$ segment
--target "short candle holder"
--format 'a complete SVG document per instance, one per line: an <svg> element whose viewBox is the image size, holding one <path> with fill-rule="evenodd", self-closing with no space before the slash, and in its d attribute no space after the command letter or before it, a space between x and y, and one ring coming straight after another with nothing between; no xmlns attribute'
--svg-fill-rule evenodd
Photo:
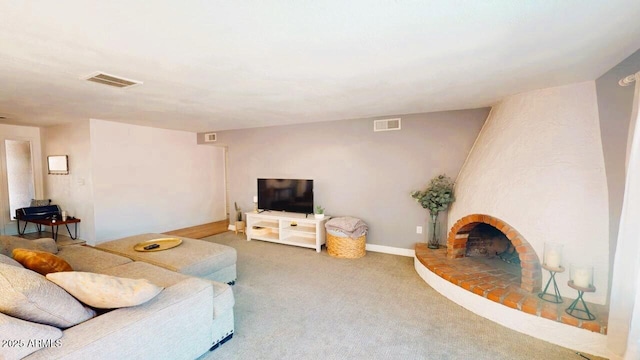
<svg viewBox="0 0 640 360"><path fill-rule="evenodd" d="M542 268L550 272L550 277L543 291L537 295L538 297L543 300L554 303L562 303L563 301L558 288L555 277L556 273L562 273L565 269L561 266L563 245L553 242L545 242L544 247ZM553 283L554 294L546 293L551 283Z"/></svg>
<svg viewBox="0 0 640 360"><path fill-rule="evenodd" d="M578 296L570 305L566 310L566 313L576 318L583 320L595 320L595 316L589 310L586 303L583 298L584 292L595 292L596 289L593 285L593 267L587 266L577 266L572 264L570 271L570 281L568 282L568 286L578 291ZM581 308L577 307L581 304Z"/></svg>
<svg viewBox="0 0 640 360"><path fill-rule="evenodd" d="M555 277L556 273L561 273L566 270L561 266L557 267L551 267L544 264L543 263L542 268L549 271L550 277L542 293L538 293L538 297L543 300L554 303L562 303L563 301L556 282ZM554 294L546 293L551 283L553 283Z"/></svg>

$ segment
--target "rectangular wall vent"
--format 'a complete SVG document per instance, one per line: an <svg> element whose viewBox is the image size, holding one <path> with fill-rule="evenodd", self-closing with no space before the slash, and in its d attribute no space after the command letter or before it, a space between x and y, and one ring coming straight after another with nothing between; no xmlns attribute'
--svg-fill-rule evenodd
<svg viewBox="0 0 640 360"><path fill-rule="evenodd" d="M401 118L392 118L394 119L389 119L375 120L374 123L374 132L383 131L400 130L401 128Z"/></svg>
<svg viewBox="0 0 640 360"><path fill-rule="evenodd" d="M85 80L110 86L121 88L127 88L135 86L144 83L136 80L127 79L102 72L97 72L92 74L85 78Z"/></svg>
<svg viewBox="0 0 640 360"><path fill-rule="evenodd" d="M204 142L214 142L217 140L217 136L216 133L207 133L205 134L204 135Z"/></svg>

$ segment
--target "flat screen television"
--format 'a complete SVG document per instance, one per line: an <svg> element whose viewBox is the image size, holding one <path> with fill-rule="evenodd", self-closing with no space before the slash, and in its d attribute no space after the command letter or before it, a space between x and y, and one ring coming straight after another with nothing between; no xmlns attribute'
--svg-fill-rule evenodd
<svg viewBox="0 0 640 360"><path fill-rule="evenodd" d="M271 210L274 211L282 211L298 213L310 214L314 213L313 185L313 180L307 179L271 179L259 178L257 180L258 208L265 211Z"/></svg>

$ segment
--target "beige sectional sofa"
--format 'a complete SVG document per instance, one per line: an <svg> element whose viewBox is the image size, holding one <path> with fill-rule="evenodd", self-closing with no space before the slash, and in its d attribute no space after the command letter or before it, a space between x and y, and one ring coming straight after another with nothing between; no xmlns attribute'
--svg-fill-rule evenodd
<svg viewBox="0 0 640 360"><path fill-rule="evenodd" d="M115 309L99 315L74 326L62 330L62 337L54 343L43 342L43 348L37 349L23 359L123 359L127 358L146 359L194 359L231 338L234 331L234 298L232 288L227 284L182 274L144 262L137 261L87 246L66 246L58 248L52 239L27 240L10 236L0 236L0 253L10 257L14 248L25 248L48 251L68 262L75 271L82 271L135 279L146 279L164 289L159 295L147 302L137 306ZM0 318L0 341L12 339L16 332Z"/></svg>

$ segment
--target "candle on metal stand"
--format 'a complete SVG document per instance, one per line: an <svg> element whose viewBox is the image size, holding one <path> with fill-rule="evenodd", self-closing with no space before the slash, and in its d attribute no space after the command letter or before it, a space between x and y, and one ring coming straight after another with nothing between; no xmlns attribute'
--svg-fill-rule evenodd
<svg viewBox="0 0 640 360"><path fill-rule="evenodd" d="M592 283L592 268L584 266L573 266L571 273L571 279L576 286L584 288L589 288Z"/></svg>
<svg viewBox="0 0 640 360"><path fill-rule="evenodd" d="M554 243L545 242L544 247L544 264L550 267L554 268L558 268L561 266L562 252L562 245Z"/></svg>

